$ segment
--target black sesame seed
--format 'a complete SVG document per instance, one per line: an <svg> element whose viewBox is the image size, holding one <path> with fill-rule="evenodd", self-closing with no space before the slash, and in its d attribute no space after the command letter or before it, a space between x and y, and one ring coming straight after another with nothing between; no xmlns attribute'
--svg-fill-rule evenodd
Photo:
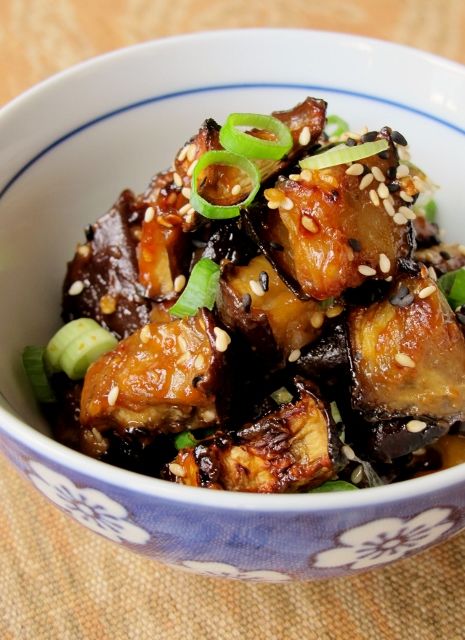
<svg viewBox="0 0 465 640"><path fill-rule="evenodd" d="M465 314L461 313L457 313L456 316L461 325L465 325Z"/></svg>
<svg viewBox="0 0 465 640"><path fill-rule="evenodd" d="M414 296L411 292L401 299L398 305L402 308L403 308L408 306L414 302Z"/></svg>
<svg viewBox="0 0 465 640"><path fill-rule="evenodd" d="M387 177L392 180L396 178L397 168L396 166L392 166L388 168L386 174L387 172Z"/></svg>
<svg viewBox="0 0 465 640"><path fill-rule="evenodd" d="M349 238L348 241L349 246L356 252L360 252L362 249L360 241L354 238Z"/></svg>
<svg viewBox="0 0 465 640"><path fill-rule="evenodd" d="M390 193L394 193L400 190L401 186L397 183L394 182L387 185L388 189L388 190Z"/></svg>
<svg viewBox="0 0 465 640"><path fill-rule="evenodd" d="M250 310L251 305L252 301L250 294L247 293L243 295L241 302L242 308L247 314Z"/></svg>
<svg viewBox="0 0 465 640"><path fill-rule="evenodd" d="M345 142L346 146L351 147L355 146L356 144L356 140L352 138L349 137Z"/></svg>
<svg viewBox="0 0 465 640"><path fill-rule="evenodd" d="M451 257L451 255L446 251L440 251L440 256L445 260L449 260Z"/></svg>
<svg viewBox="0 0 465 640"><path fill-rule="evenodd" d="M193 239L192 242L193 246L197 248L204 248L207 246L207 242L196 239Z"/></svg>
<svg viewBox="0 0 465 640"><path fill-rule="evenodd" d="M265 271L261 271L259 275L259 281L263 290L263 291L267 292L269 287L269 277L267 272Z"/></svg>
<svg viewBox="0 0 465 640"><path fill-rule="evenodd" d="M399 288L397 295L401 298L402 298L408 294L409 294L409 290L407 286L403 285L402 284Z"/></svg>
<svg viewBox="0 0 465 640"><path fill-rule="evenodd" d="M394 142L402 146L407 146L408 144L407 140L405 138L402 134L397 131L392 131L391 137Z"/></svg>
<svg viewBox="0 0 465 640"><path fill-rule="evenodd" d="M195 376L192 381L192 387L196 388L198 385L202 380L203 376L197 375L199 376Z"/></svg>
<svg viewBox="0 0 465 640"><path fill-rule="evenodd" d="M93 240L94 236L94 230L93 226L89 224L85 229L85 236L87 240L89 242Z"/></svg>
<svg viewBox="0 0 465 640"><path fill-rule="evenodd" d="M280 244L276 242L272 241L269 244L270 248L275 250L278 251L283 251L284 249L284 247Z"/></svg>
<svg viewBox="0 0 465 640"><path fill-rule="evenodd" d="M372 142L376 140L378 136L378 132L376 131L371 131L366 133L361 136L361 141L364 143L368 142Z"/></svg>
<svg viewBox="0 0 465 640"><path fill-rule="evenodd" d="M377 154L379 158L385 160L389 158L389 150L385 150Z"/></svg>

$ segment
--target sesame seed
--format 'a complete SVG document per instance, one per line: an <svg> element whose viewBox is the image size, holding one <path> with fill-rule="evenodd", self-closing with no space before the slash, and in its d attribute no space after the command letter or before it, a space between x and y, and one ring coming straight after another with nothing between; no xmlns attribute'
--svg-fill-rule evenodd
<svg viewBox="0 0 465 640"><path fill-rule="evenodd" d="M371 267L367 265L359 265L358 268L358 272L363 275L366 276L371 276L376 275L376 270Z"/></svg>
<svg viewBox="0 0 465 640"><path fill-rule="evenodd" d="M388 189L390 193L394 193L400 190L401 186L397 183L393 182L388 185ZM395 175L394 176L395 178Z"/></svg>
<svg viewBox="0 0 465 640"><path fill-rule="evenodd" d="M323 325L324 321L324 314L320 311L316 311L311 315L310 320L310 324L311 324L313 328L317 329L321 327Z"/></svg>
<svg viewBox="0 0 465 640"><path fill-rule="evenodd" d="M353 450L349 445L345 444L346 445L343 445L341 450L342 452L348 460L354 460L356 456L354 451Z"/></svg>
<svg viewBox="0 0 465 640"><path fill-rule="evenodd" d="M149 325L144 325L144 326L141 330L139 336L142 343L146 344L151 338L152 337L150 327Z"/></svg>
<svg viewBox="0 0 465 640"><path fill-rule="evenodd" d="M197 153L197 147L194 143L190 143L192 144L189 144L187 149L186 156L188 161L191 162L194 160Z"/></svg>
<svg viewBox="0 0 465 640"><path fill-rule="evenodd" d="M375 179L380 182L385 182L385 178L384 174L380 168L376 166L372 167L371 171Z"/></svg>
<svg viewBox="0 0 465 640"><path fill-rule="evenodd" d="M269 247L274 250L279 251L283 251L284 249L284 247L280 244L276 242L272 241L269 243Z"/></svg>
<svg viewBox="0 0 465 640"><path fill-rule="evenodd" d="M354 238L349 238L348 241L349 246L351 247L354 252L359 252L363 249L359 240Z"/></svg>
<svg viewBox="0 0 465 640"><path fill-rule="evenodd" d="M187 176L191 177L195 168L198 162L198 159L197 159L193 161L188 168L187 172Z"/></svg>
<svg viewBox="0 0 465 640"><path fill-rule="evenodd" d="M188 187L183 187L181 192L184 197L188 199L190 199L191 195L191 189Z"/></svg>
<svg viewBox="0 0 465 640"><path fill-rule="evenodd" d="M427 423L423 421L413 419L409 421L406 425L407 430L412 433L417 433L422 431L427 427Z"/></svg>
<svg viewBox="0 0 465 640"><path fill-rule="evenodd" d="M107 397L108 405L113 407L116 403L119 393L119 387L117 386L112 386L112 387L109 392Z"/></svg>
<svg viewBox="0 0 465 640"><path fill-rule="evenodd" d="M309 144L311 139L311 134L310 130L308 126L305 126L301 131L299 137L299 143L301 146L305 146Z"/></svg>
<svg viewBox="0 0 465 640"><path fill-rule="evenodd" d="M395 356L395 361L401 366L409 368L415 368L416 364L415 363L411 357L404 353L399 352Z"/></svg>
<svg viewBox="0 0 465 640"><path fill-rule="evenodd" d="M289 176L289 180L294 181L296 182L300 180L300 174L290 174Z"/></svg>
<svg viewBox="0 0 465 640"><path fill-rule="evenodd" d="M315 233L319 230L318 226L313 219L306 215L302 215L301 220L302 226L310 232Z"/></svg>
<svg viewBox="0 0 465 640"><path fill-rule="evenodd" d="M364 472L363 467L362 465L359 465L352 471L351 476L351 482L354 484L359 484L362 480L364 476Z"/></svg>
<svg viewBox="0 0 465 640"><path fill-rule="evenodd" d="M158 216L157 219L158 224L167 228L172 228L173 226L167 219L162 216Z"/></svg>
<svg viewBox="0 0 465 640"><path fill-rule="evenodd" d="M395 209L391 202L387 199L384 199L383 201L383 205L387 214L392 217L395 215Z"/></svg>
<svg viewBox="0 0 465 640"><path fill-rule="evenodd" d="M393 276L389 276L385 278L385 281L388 282L392 282L393 280Z"/></svg>
<svg viewBox="0 0 465 640"><path fill-rule="evenodd" d="M250 294L247 293L242 296L241 302L244 312L248 313L250 310L251 305L252 301Z"/></svg>
<svg viewBox="0 0 465 640"><path fill-rule="evenodd" d="M186 214L191 208L191 206L189 202L185 204L179 209L179 213L182 215Z"/></svg>
<svg viewBox="0 0 465 640"><path fill-rule="evenodd" d="M152 221L154 219L155 213L154 209L152 206L148 206L146 210L144 216L144 222L148 223Z"/></svg>
<svg viewBox="0 0 465 640"><path fill-rule="evenodd" d="M361 140L363 143L367 142L371 142L375 141L378 135L378 131L370 131L365 133L361 136Z"/></svg>
<svg viewBox="0 0 465 640"><path fill-rule="evenodd" d="M366 188L372 183L374 179L373 175L370 173L362 177L362 178L359 185L359 189L362 190Z"/></svg>
<svg viewBox="0 0 465 640"><path fill-rule="evenodd" d="M428 273L430 278L434 281L437 281L437 275L435 270L434 267L430 266L428 269Z"/></svg>
<svg viewBox="0 0 465 640"><path fill-rule="evenodd" d="M457 248L461 255L465 255L465 245L461 244L459 244Z"/></svg>
<svg viewBox="0 0 465 640"><path fill-rule="evenodd" d="M364 168L362 164L358 163L354 163L346 169L345 173L348 175L354 176L358 176L362 174L364 170Z"/></svg>
<svg viewBox="0 0 465 640"><path fill-rule="evenodd" d="M391 136L393 142L402 146L407 146L408 144L407 140L405 138L402 134L397 131L392 131Z"/></svg>
<svg viewBox="0 0 465 640"><path fill-rule="evenodd" d="M377 192L380 198L385 199L389 197L389 190L386 185L385 183L380 183L378 187Z"/></svg>
<svg viewBox="0 0 465 640"><path fill-rule="evenodd" d="M371 201L375 206L379 206L380 205L380 201L377 192L373 189L372 188L369 192L369 196Z"/></svg>
<svg viewBox="0 0 465 640"><path fill-rule="evenodd" d="M194 364L195 369L201 370L202 369L205 367L205 360L203 356L202 355L198 355L195 359Z"/></svg>
<svg viewBox="0 0 465 640"><path fill-rule="evenodd" d="M79 245L76 250L77 254L84 258L89 256L91 252L90 246L85 244L83 245Z"/></svg>
<svg viewBox="0 0 465 640"><path fill-rule="evenodd" d="M436 290L436 286L432 285L425 287L419 291L418 296L420 299L424 299L432 295Z"/></svg>
<svg viewBox="0 0 465 640"><path fill-rule="evenodd" d="M182 187L183 183L181 176L176 172L173 175L173 180L174 184L178 187Z"/></svg>
<svg viewBox="0 0 465 640"><path fill-rule="evenodd" d="M189 224L194 220L195 214L196 213L194 208L190 207L187 212L185 218L185 222Z"/></svg>
<svg viewBox="0 0 465 640"><path fill-rule="evenodd" d="M329 318L332 318L336 317L342 313L344 309L341 305L335 305L335 306L328 308L326 312L326 316Z"/></svg>
<svg viewBox="0 0 465 640"><path fill-rule="evenodd" d="M417 191L422 192L428 191L428 187L426 183L418 176L414 175L416 176L413 176L413 181Z"/></svg>
<svg viewBox="0 0 465 640"><path fill-rule="evenodd" d="M306 182L310 182L312 178L312 173L310 170L306 169L305 169L301 172L300 177L300 179Z"/></svg>
<svg viewBox="0 0 465 640"><path fill-rule="evenodd" d="M288 357L288 361L292 363L293 362L297 361L300 357L301 353L300 349L296 349L292 350Z"/></svg>
<svg viewBox="0 0 465 640"><path fill-rule="evenodd" d="M252 292L253 293L257 296L260 296L258 297L264 296L265 292L262 287L260 283L255 280L250 280L249 283L250 288Z"/></svg>
<svg viewBox="0 0 465 640"><path fill-rule="evenodd" d="M379 266L382 273L389 273L389 272L391 268L391 262L389 258L383 253L382 252L379 256Z"/></svg>
<svg viewBox="0 0 465 640"><path fill-rule="evenodd" d="M409 152L407 147L398 147L397 150L398 155L400 160L405 161L410 161L411 157L410 152Z"/></svg>
<svg viewBox="0 0 465 640"><path fill-rule="evenodd" d="M177 159L179 162L183 162L186 156L188 150L188 146L187 145L182 148L177 157Z"/></svg>
<svg viewBox="0 0 465 640"><path fill-rule="evenodd" d="M181 335L180 334L177 338L177 340L179 347L183 353L186 353L188 351L188 347L186 339Z"/></svg>
<svg viewBox="0 0 465 640"><path fill-rule="evenodd" d="M174 284L174 291L178 293L182 291L186 283L186 280L185 276L181 274L176 277L173 284Z"/></svg>
<svg viewBox="0 0 465 640"><path fill-rule="evenodd" d="M283 209L289 211L293 209L294 205L293 201L289 198L287 197L281 202L280 207Z"/></svg>
<svg viewBox="0 0 465 640"><path fill-rule="evenodd" d="M409 207L405 206L401 206L398 210L402 215L404 215L407 220L412 220L416 219L416 214Z"/></svg>
<svg viewBox="0 0 465 640"><path fill-rule="evenodd" d="M425 454L426 454L426 448L422 447L414 451L412 451L412 455L417 456L421 456Z"/></svg>
<svg viewBox="0 0 465 640"><path fill-rule="evenodd" d="M393 217L395 224L402 225L407 223L407 218L401 213L397 212Z"/></svg>
<svg viewBox="0 0 465 640"><path fill-rule="evenodd" d="M83 292L84 287L84 283L80 280L77 280L69 287L68 292L69 295L74 296L78 295Z"/></svg>
<svg viewBox="0 0 465 640"><path fill-rule="evenodd" d="M268 208L273 209L278 209L280 205L279 201L277 201L269 200L267 204Z"/></svg>
<svg viewBox="0 0 465 640"><path fill-rule="evenodd" d="M228 347L231 342L231 338L227 332L222 329L218 327L214 327L213 331L216 337L215 343L215 347L217 351L224 352L226 351Z"/></svg>
<svg viewBox="0 0 465 640"><path fill-rule="evenodd" d="M168 465L169 470L174 476L179 477L184 477L185 475L185 471L183 467L179 464L173 462Z"/></svg>
<svg viewBox="0 0 465 640"><path fill-rule="evenodd" d="M413 197L408 194L403 190L402 189L399 193L400 198L406 202L410 202L409 203L413 202Z"/></svg>
<svg viewBox="0 0 465 640"><path fill-rule="evenodd" d="M269 276L267 272L265 271L261 271L259 275L259 281L262 288L265 292L267 292L269 288Z"/></svg>
<svg viewBox="0 0 465 640"><path fill-rule="evenodd" d="M231 189L231 194L234 195L238 195L241 191L241 185L239 184L235 184Z"/></svg>
<svg viewBox="0 0 465 640"><path fill-rule="evenodd" d="M102 313L106 315L109 315L115 312L116 308L116 300L112 295L106 294L100 298L99 303L99 307Z"/></svg>
<svg viewBox="0 0 465 640"><path fill-rule="evenodd" d="M410 171L408 165L403 164L399 164L396 171L396 178L398 179L409 176Z"/></svg>

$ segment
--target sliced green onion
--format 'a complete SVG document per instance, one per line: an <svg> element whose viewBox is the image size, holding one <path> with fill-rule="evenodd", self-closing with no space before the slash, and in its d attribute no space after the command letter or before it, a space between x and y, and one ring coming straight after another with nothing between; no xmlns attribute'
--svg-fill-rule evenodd
<svg viewBox="0 0 465 640"><path fill-rule="evenodd" d="M174 439L174 445L178 451L183 449L195 447L199 441L195 437L190 431L185 431L176 435Z"/></svg>
<svg viewBox="0 0 465 640"><path fill-rule="evenodd" d="M26 346L23 351L22 356L22 360L24 368L29 380L35 396L38 401L44 403L51 403L57 401L49 382L44 363L44 348L39 346Z"/></svg>
<svg viewBox="0 0 465 640"><path fill-rule="evenodd" d="M349 126L347 122L339 116L335 115L331 115L327 117L327 122L325 132L329 137L339 137L345 132L349 131Z"/></svg>
<svg viewBox="0 0 465 640"><path fill-rule="evenodd" d="M434 199L430 199L422 208L423 208L426 220L430 222L434 222L436 221L437 213L437 205L435 200Z"/></svg>
<svg viewBox="0 0 465 640"><path fill-rule="evenodd" d="M336 402L332 401L330 404L330 409L332 417L335 423L337 424L342 422L342 418L340 413Z"/></svg>
<svg viewBox="0 0 465 640"><path fill-rule="evenodd" d="M465 304L465 269L459 269L445 274L438 279L438 286L444 294L452 309L456 309L464 304Z"/></svg>
<svg viewBox="0 0 465 640"><path fill-rule="evenodd" d="M240 208L249 205L253 200L260 186L260 176L258 171L254 164L244 157L228 151L208 151L202 155L195 166L192 177L190 204L196 211L205 217L211 219L226 219L237 217L240 213ZM240 169L249 176L251 183L251 188L249 194L246 199L237 204L225 206L212 203L203 198L198 191L198 182L201 172L208 167L214 165L221 165L232 166Z"/></svg>
<svg viewBox="0 0 465 640"><path fill-rule="evenodd" d="M97 328L91 329L78 336L70 343L63 352L60 359L60 364L61 368L71 380L76 380L83 378L89 366L102 355L115 347L118 342L116 338L108 331L97 325Z"/></svg>
<svg viewBox="0 0 465 640"><path fill-rule="evenodd" d="M44 356L46 364L51 372L58 372L62 370L60 363L60 359L67 346L77 337L89 330L100 326L95 320L88 318L83 318L71 321L58 330L48 343L46 347Z"/></svg>
<svg viewBox="0 0 465 640"><path fill-rule="evenodd" d="M364 143L351 147L340 147L312 156L308 156L299 162L301 168L310 170L327 168L341 164L357 161L377 154L388 149L389 145L387 140L383 139Z"/></svg>
<svg viewBox="0 0 465 640"><path fill-rule="evenodd" d="M318 306L319 304L320 309L324 311L326 310L333 305L335 301L335 297L329 297L329 298L319 301Z"/></svg>
<svg viewBox="0 0 465 640"><path fill-rule="evenodd" d="M211 311L214 306L218 289L220 274L220 267L209 258L203 258L197 262L192 271L187 284L183 292L176 302L170 309L170 314L180 317L192 316L196 314L198 309L206 307Z"/></svg>
<svg viewBox="0 0 465 640"><path fill-rule="evenodd" d="M268 115L248 113L232 113L227 118L225 123L220 131L220 144L229 151L239 154L248 158L280 160L293 146L292 136L288 127L278 119ZM268 131L275 135L276 140L264 140L251 135L236 128L241 126L254 128Z"/></svg>
<svg viewBox="0 0 465 640"><path fill-rule="evenodd" d="M318 487L309 490L308 493L319 493L330 492L345 491L359 490L359 488L352 484L348 482L341 480L331 480L333 481L328 481Z"/></svg>
<svg viewBox="0 0 465 640"><path fill-rule="evenodd" d="M285 387L281 387L269 395L277 404L285 404L291 402L293 398L292 394Z"/></svg>

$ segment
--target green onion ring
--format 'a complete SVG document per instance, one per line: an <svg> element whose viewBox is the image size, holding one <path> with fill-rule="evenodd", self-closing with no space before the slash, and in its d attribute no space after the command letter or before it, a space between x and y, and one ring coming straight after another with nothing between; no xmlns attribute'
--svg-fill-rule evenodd
<svg viewBox="0 0 465 640"><path fill-rule="evenodd" d="M248 113L232 113L227 118L220 131L220 143L227 150L249 158L280 160L293 146L292 136L288 127L278 119L268 115ZM276 140L264 140L237 129L238 126L245 126L271 132L276 136Z"/></svg>
<svg viewBox="0 0 465 640"><path fill-rule="evenodd" d="M252 162L243 156L227 151L208 151L201 156L194 169L192 177L190 203L193 208L199 213L205 217L211 219L226 219L237 217L240 213L240 209L250 204L253 200L260 186L260 176L258 170ZM223 165L236 167L247 173L250 178L252 185L251 190L247 198L237 204L228 206L216 205L204 199L198 192L198 181L200 173L206 168L213 165Z"/></svg>
<svg viewBox="0 0 465 640"><path fill-rule="evenodd" d="M465 304L465 270L462 268L442 275L438 280L438 286L445 296L452 309L455 310Z"/></svg>
<svg viewBox="0 0 465 640"><path fill-rule="evenodd" d="M211 311L214 306L218 289L220 274L220 266L208 258L202 258L197 262L192 271L187 284L181 295L173 306L169 310L170 314L180 317L192 316L196 314L198 309L206 307Z"/></svg>
<svg viewBox="0 0 465 640"><path fill-rule="evenodd" d="M331 127L330 131L324 131L330 137L340 137L344 133L349 132L349 126L347 122L339 116L335 115L331 115L327 117L326 127Z"/></svg>
<svg viewBox="0 0 465 640"><path fill-rule="evenodd" d="M56 401L54 393L49 383L44 362L44 348L40 346L26 346L23 351L22 356L23 366L27 375L36 399L42 403L51 403Z"/></svg>
<svg viewBox="0 0 465 640"><path fill-rule="evenodd" d="M319 493L330 492L347 491L358 490L358 487L353 484L346 481L340 480L330 480L315 488L309 490L308 493Z"/></svg>
<svg viewBox="0 0 465 640"><path fill-rule="evenodd" d="M301 168L306 169L315 170L327 168L360 160L377 154L388 149L389 145L388 140L383 139L365 143L352 147L340 147L312 156L308 156L299 162Z"/></svg>

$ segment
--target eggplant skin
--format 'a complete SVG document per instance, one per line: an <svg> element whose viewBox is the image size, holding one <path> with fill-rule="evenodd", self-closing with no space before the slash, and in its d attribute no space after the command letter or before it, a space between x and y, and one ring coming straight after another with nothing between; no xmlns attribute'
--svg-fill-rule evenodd
<svg viewBox="0 0 465 640"><path fill-rule="evenodd" d="M168 467L167 478L182 484L234 491L269 493L298 492L317 486L336 476L341 466L340 443L335 432L335 426L326 405L303 383L299 383L300 400L283 406L254 423L247 424L235 434L219 434L191 449L182 450Z"/></svg>
<svg viewBox="0 0 465 640"><path fill-rule="evenodd" d="M435 246L418 250L415 255L416 259L424 264L428 267L432 267L438 277L447 273L461 268L465 266L465 255L462 245L454 244L446 244L442 243Z"/></svg>
<svg viewBox="0 0 465 640"><path fill-rule="evenodd" d="M225 378L225 354L215 348L215 323L211 314L203 311L194 316L162 324L152 323L143 328L144 334L139 331L122 341L111 351L103 355L89 367L85 377L81 400L81 424L88 429L95 428L104 432L110 428L118 429L122 432L136 428L165 433L208 426L225 419L225 408L228 397L228 384ZM117 398L112 404L109 400L109 393L117 386Z"/></svg>
<svg viewBox="0 0 465 640"><path fill-rule="evenodd" d="M388 298L365 307L354 309L348 315L348 329L352 377L352 406L363 413L365 418L371 422L409 416L420 419L425 416L431 420L450 424L465 417L465 339L453 313L436 284L429 276L424 266L420 276L404 276L395 283ZM424 298L418 295L428 287L433 287L433 293Z"/></svg>
<svg viewBox="0 0 465 640"><path fill-rule="evenodd" d="M440 232L439 227L436 223L428 221L424 216L416 214L417 216L413 223L415 234L416 244L418 249L424 249L440 244Z"/></svg>

